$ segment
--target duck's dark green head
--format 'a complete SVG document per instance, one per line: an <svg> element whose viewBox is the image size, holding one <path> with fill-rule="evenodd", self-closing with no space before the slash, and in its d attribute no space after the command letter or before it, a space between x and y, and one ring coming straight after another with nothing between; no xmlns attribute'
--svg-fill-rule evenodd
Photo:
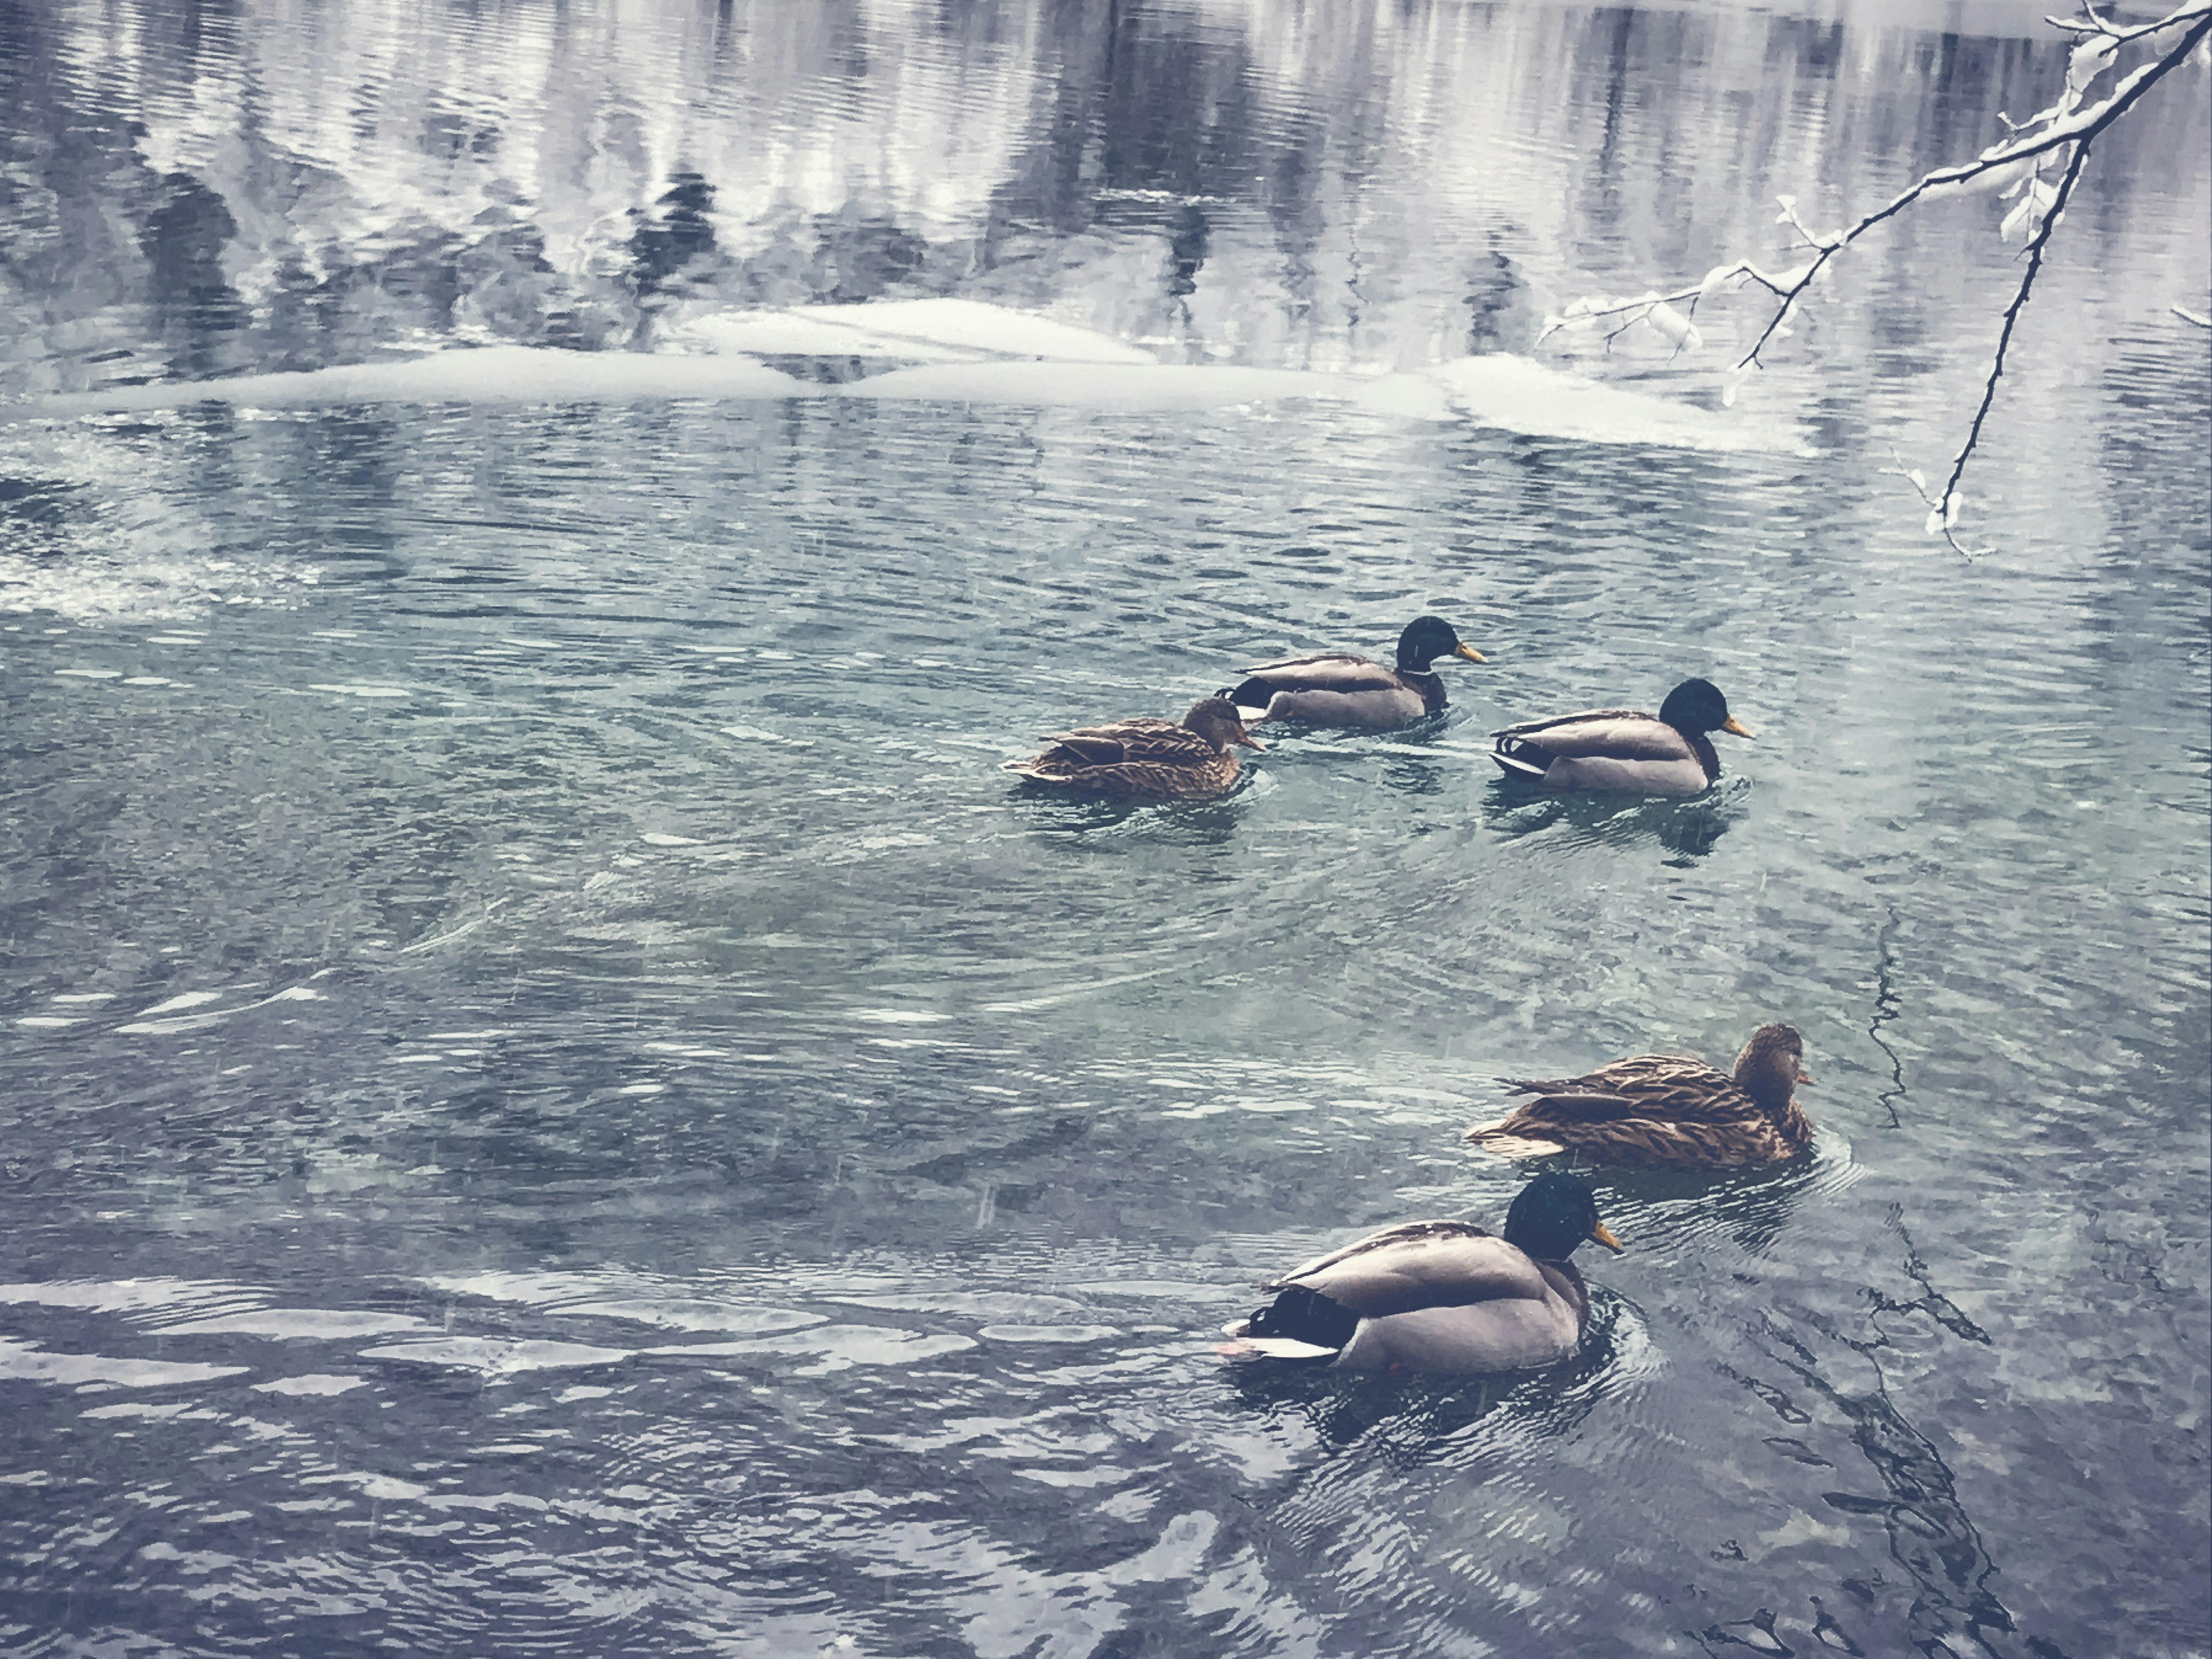
<svg viewBox="0 0 2212 1659"><path fill-rule="evenodd" d="M1587 1182L1572 1175L1554 1171L1540 1175L1522 1190L1509 1210L1503 1232L1505 1240L1537 1261L1565 1261L1584 1240L1593 1240L1618 1253L1625 1248L1600 1220L1593 1192Z"/></svg>
<svg viewBox="0 0 2212 1659"><path fill-rule="evenodd" d="M1698 677L1682 682L1669 693L1660 710L1660 720L1680 731L1699 734L1717 730L1749 738L1754 735L1731 716L1724 696L1711 682Z"/></svg>
<svg viewBox="0 0 2212 1659"><path fill-rule="evenodd" d="M1435 616L1423 616L1410 623L1401 634L1397 648L1397 668L1425 672L1436 657L1449 654L1478 663L1486 661L1480 654L1461 641L1451 624Z"/></svg>

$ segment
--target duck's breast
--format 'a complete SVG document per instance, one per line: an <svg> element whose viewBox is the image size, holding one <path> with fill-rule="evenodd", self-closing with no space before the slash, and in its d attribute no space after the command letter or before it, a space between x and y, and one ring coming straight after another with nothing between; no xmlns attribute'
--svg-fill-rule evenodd
<svg viewBox="0 0 2212 1659"><path fill-rule="evenodd" d="M1710 784L1704 769L1693 757L1669 760L1620 758L1603 756L1560 757L1545 772L1541 781L1545 787L1563 791L1601 791L1684 798L1702 793Z"/></svg>
<svg viewBox="0 0 2212 1659"><path fill-rule="evenodd" d="M1520 1298L1458 1307L1433 1308L1363 1321L1334 1363L1340 1368L1376 1370L1397 1367L1419 1370L1465 1373L1515 1370L1550 1364L1572 1352L1580 1337L1580 1322L1571 1304L1553 1291L1540 1298Z"/></svg>
<svg viewBox="0 0 2212 1659"><path fill-rule="evenodd" d="M1365 729L1386 729L1422 718L1427 712L1425 702L1417 691L1401 687L1345 692L1321 690L1277 691L1270 700L1265 717L1268 720L1301 720L1328 726Z"/></svg>

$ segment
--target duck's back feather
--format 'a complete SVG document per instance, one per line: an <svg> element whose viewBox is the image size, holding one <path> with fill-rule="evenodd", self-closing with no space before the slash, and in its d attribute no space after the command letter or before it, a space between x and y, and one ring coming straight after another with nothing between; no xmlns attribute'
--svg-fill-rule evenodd
<svg viewBox="0 0 2212 1659"><path fill-rule="evenodd" d="M1146 716L1048 735L1044 740L1078 761L1089 765L1109 765L1133 762L1162 761L1200 763L1214 758L1218 752L1205 737L1179 724Z"/></svg>
<svg viewBox="0 0 2212 1659"><path fill-rule="evenodd" d="M1685 797L1700 793L1720 775L1719 757L1707 738L1682 731L1644 711L1604 708L1511 726L1493 733L1492 759L1505 771L1540 779L1548 787L1565 791L1589 790Z"/></svg>
<svg viewBox="0 0 2212 1659"><path fill-rule="evenodd" d="M1514 737L1529 740L1558 758L1599 757L1623 760L1671 761L1698 758L1686 735L1642 710L1596 710L1509 727L1493 734L1497 738Z"/></svg>
<svg viewBox="0 0 2212 1659"><path fill-rule="evenodd" d="M1471 1223L1439 1220L1406 1224L1385 1230L1312 1261L1261 1287L1276 1291L1296 1285L1322 1295L1362 1318L1382 1318L1431 1308L1462 1307L1479 1303L1543 1298L1548 1287L1538 1265L1516 1246Z"/></svg>
<svg viewBox="0 0 2212 1659"><path fill-rule="evenodd" d="M1322 690L1347 692L1401 689L1404 683L1397 672L1366 656L1346 652L1314 654L1252 665L1244 671L1248 678L1233 696L1236 702L1263 706L1275 690ZM1260 695L1246 696L1247 690L1257 690Z"/></svg>
<svg viewBox="0 0 2212 1659"><path fill-rule="evenodd" d="M1732 1078L1693 1055L1646 1054L1618 1060L1578 1078L1510 1081L1515 1091L1534 1097L1504 1118L1469 1131L1466 1139L1505 1158L1536 1156L1569 1149L1606 1163L1644 1167L1711 1168L1757 1167L1782 1161L1802 1150L1798 1112L1786 1123L1777 1124Z"/></svg>
<svg viewBox="0 0 2212 1659"><path fill-rule="evenodd" d="M1260 708L1265 720L1304 720L1328 726L1380 729L1402 725L1442 709L1448 702L1442 678L1430 672L1394 669L1365 657L1350 653L1322 653L1252 666L1243 684L1223 694L1241 708Z"/></svg>

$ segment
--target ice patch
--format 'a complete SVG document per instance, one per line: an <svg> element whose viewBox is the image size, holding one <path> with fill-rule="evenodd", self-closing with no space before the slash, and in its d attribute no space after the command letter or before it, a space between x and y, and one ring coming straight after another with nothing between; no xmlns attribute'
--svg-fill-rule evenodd
<svg viewBox="0 0 2212 1659"><path fill-rule="evenodd" d="M1069 364L1047 362L998 362L901 369L823 389L828 394L850 398L1141 411L1208 409L1300 398L1349 398L1359 384L1349 377L1281 369L1182 365Z"/></svg>
<svg viewBox="0 0 2212 1659"><path fill-rule="evenodd" d="M1198 410L1301 399L1346 404L1385 418L1442 422L1460 420L1532 435L1597 443L1709 450L1807 452L1801 434L1577 376L1507 353L1465 357L1419 370L1376 375L1223 365L1164 364L1138 345L1028 313L969 300L938 299L721 313L691 320L673 338L703 353L584 352L519 345L449 349L416 360L60 395L0 408L0 420L170 408L212 402L270 408L386 402L565 403L681 398L729 401L850 398L1133 411ZM914 365L836 384L797 380L744 354L766 351L802 356L894 358Z"/></svg>
<svg viewBox="0 0 2212 1659"><path fill-rule="evenodd" d="M618 352L586 352L520 346L447 349L414 360L64 394L0 408L0 419L171 409L212 402L262 409L376 403L561 403L634 400L638 398L773 399L805 391L805 384L749 359L732 356L676 356Z"/></svg>
<svg viewBox="0 0 2212 1659"><path fill-rule="evenodd" d="M1047 358L1060 362L1157 365L1152 354L1107 335L1067 325L1036 314L976 301L939 298L914 301L878 301L860 307L805 307L785 313L793 319L863 327L876 336L934 346L962 348L999 355Z"/></svg>
<svg viewBox="0 0 2212 1659"><path fill-rule="evenodd" d="M1565 438L1604 444L1626 444L1727 452L1777 451L1802 454L1809 453L1794 428L1728 419L1653 395L1607 386L1509 354L1490 354L1437 366L1425 372L1447 391L1454 403L1475 422L1531 435Z"/></svg>

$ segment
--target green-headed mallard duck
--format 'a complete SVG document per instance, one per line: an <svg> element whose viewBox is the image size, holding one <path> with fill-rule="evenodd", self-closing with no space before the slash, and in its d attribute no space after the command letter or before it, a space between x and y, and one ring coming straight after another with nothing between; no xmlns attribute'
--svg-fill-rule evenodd
<svg viewBox="0 0 2212 1659"><path fill-rule="evenodd" d="M1434 1220L1394 1226L1307 1264L1261 1288L1279 1292L1271 1304L1223 1329L1237 1341L1222 1346L1224 1356L1327 1361L1345 1369L1481 1372L1549 1364L1577 1347L1588 1317L1589 1291L1569 1257L1585 1239L1619 1251L1624 1247L1600 1221L1591 1188L1574 1176L1552 1171L1529 1182L1513 1200L1501 1237L1468 1222Z"/></svg>
<svg viewBox="0 0 2212 1659"><path fill-rule="evenodd" d="M1656 716L1637 709L1595 710L1510 726L1494 733L1493 759L1508 775L1530 778L1556 791L1601 790L1656 795L1690 796L1705 790L1721 774L1720 758L1705 733L1722 730L1749 739L1753 734L1730 714L1723 695L1708 680L1692 678L1670 691Z"/></svg>
<svg viewBox="0 0 2212 1659"><path fill-rule="evenodd" d="M1735 1170L1779 1164L1806 1151L1812 1136L1812 1123L1794 1099L1796 1087L1813 1082L1803 1066L1802 1037L1790 1024L1769 1024L1754 1031L1735 1061L1732 1077L1692 1055L1645 1054L1617 1060L1580 1077L1547 1080L1510 1080L1514 1091L1537 1097L1502 1120L1469 1130L1467 1139L1504 1158L1539 1157L1572 1152L1606 1164L1695 1170Z"/></svg>
<svg viewBox="0 0 2212 1659"><path fill-rule="evenodd" d="M1156 718L1136 717L1053 735L1046 739L1052 746L1033 758L1006 763L1006 769L1041 784L1128 798L1201 799L1219 796L1236 784L1241 769L1231 745L1265 747L1246 733L1235 706L1216 696L1196 702L1178 724Z"/></svg>
<svg viewBox="0 0 2212 1659"><path fill-rule="evenodd" d="M1395 670L1361 655L1346 653L1309 655L1249 667L1244 682L1219 694L1241 708L1261 710L1258 720L1297 720L1337 726L1384 730L1440 712L1448 702L1443 679L1428 670L1434 659L1449 654L1479 663L1486 659L1460 640L1453 628L1441 618L1425 615L1409 623L1401 635Z"/></svg>

